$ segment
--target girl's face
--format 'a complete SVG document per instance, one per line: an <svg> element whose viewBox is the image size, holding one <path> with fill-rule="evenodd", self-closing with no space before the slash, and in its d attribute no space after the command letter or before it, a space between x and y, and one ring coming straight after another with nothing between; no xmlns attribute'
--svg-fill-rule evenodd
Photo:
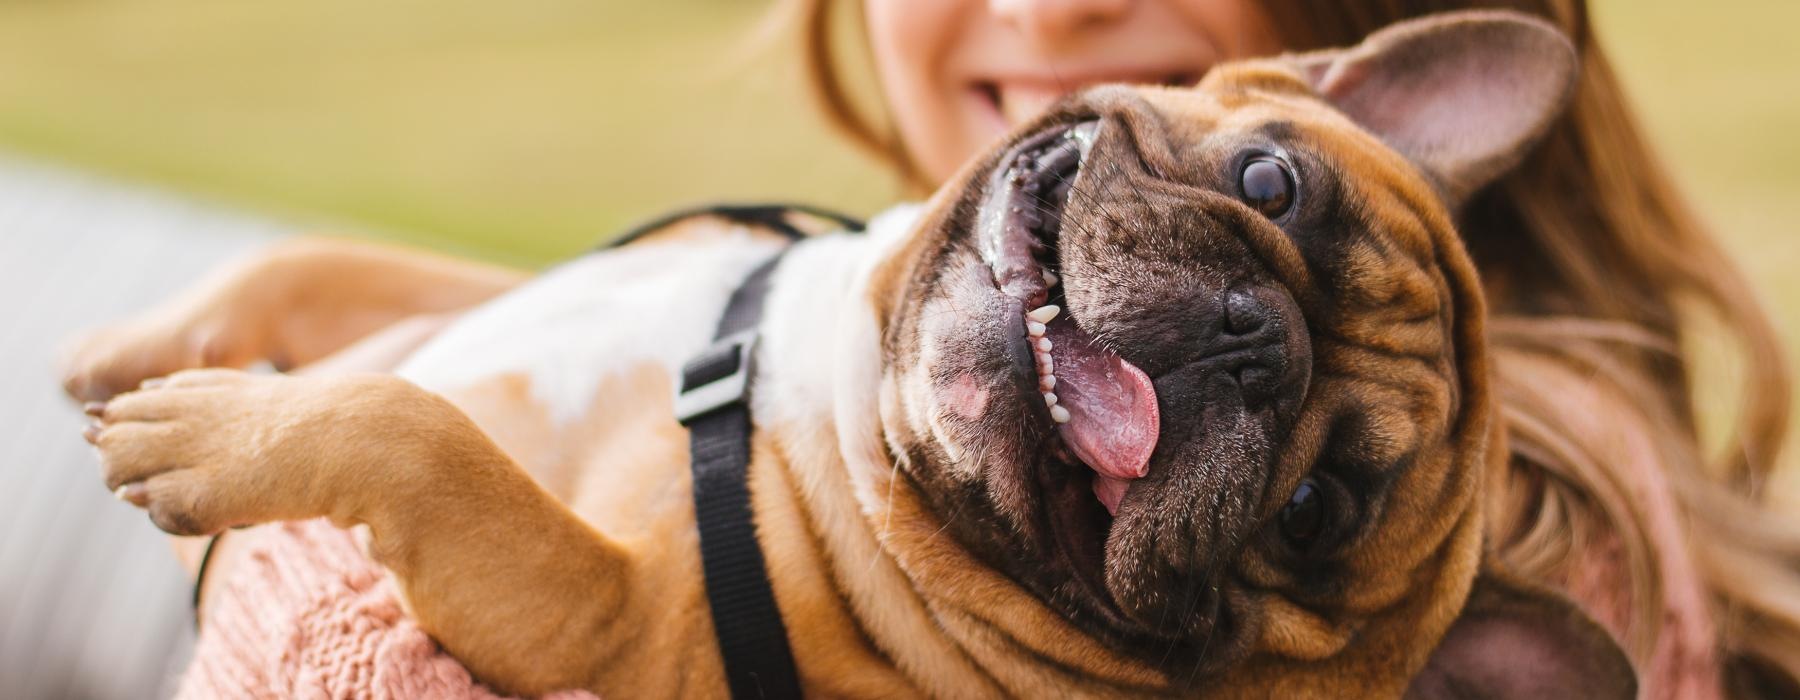
<svg viewBox="0 0 1800 700"><path fill-rule="evenodd" d="M1274 53L1280 49L1268 20L1254 0L865 0L869 36L880 80L901 137L915 163L934 183L946 180L963 162L1013 127L1031 118L1059 97L1093 84L1107 82L1191 84L1216 62Z"/></svg>

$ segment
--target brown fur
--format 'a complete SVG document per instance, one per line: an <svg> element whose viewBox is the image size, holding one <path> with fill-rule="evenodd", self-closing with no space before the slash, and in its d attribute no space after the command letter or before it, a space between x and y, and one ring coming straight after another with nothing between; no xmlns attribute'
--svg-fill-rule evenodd
<svg viewBox="0 0 1800 700"><path fill-rule="evenodd" d="M1130 616L1198 575L1224 589L1233 624L1210 649L1218 619L1201 612L1142 630L1101 622L1052 595L1062 574L1044 558L1015 561L1006 551L1032 552L1031 525L1006 519L1038 506L1006 481L969 483L947 449L987 456L1009 433L989 430L937 440L914 416L933 400L923 352L947 333L981 332L983 315L969 314L950 332L923 321L966 260L967 210L994 158L975 164L937 198L918 229L864 280L880 349L880 381L863 400L879 414L879 437L779 414L759 420L750 478L759 536L804 685L818 695L1110 695L1205 691L1224 696L1396 696L1409 687L1428 696L1494 686L1503 695L1580 683L1596 694L1631 693L1631 670L1609 638L1565 601L1494 572L1484 546L1482 482L1497 461L1479 285L1439 199L1493 173L1496 153L1461 159L1395 152L1321 101L1305 58L1221 68L1195 91L1097 89L1046 120L1101 116L1107 125L1092 157L1104 176L1076 190L1125 212L1071 205L1065 242L1072 303L1094 324L1128 310L1191 272L1156 256L1254 255L1259 283L1290 293L1312 331L1313 384L1271 435L1270 462L1225 465L1257 487L1223 525L1243 534L1208 567L1158 574L1163 548L1132 549L1132 541L1171 532L1217 537L1174 505L1136 506L1147 498L1203 496L1174 480L1186 463L1164 459L1114 521L1105 581ZM321 516L371 529L372 554L393 572L420 623L479 677L511 692L574 687L658 697L713 692L723 681L699 570L682 428L672 419L671 380L659 364L610 374L577 424L556 430L519 377L499 376L440 398L398 378L376 375L283 377L189 370L95 408L108 483L172 534L205 534L232 525ZM1282 142L1330 165L1302 182L1337 197L1302 219L1347 228L1333 246L1309 248L1307 231L1284 230L1207 187L1221 147L1273 124L1297 135ZM1351 535L1319 572L1287 560L1263 532L1300 478L1337 459L1374 471ZM1449 51L1483 32L1538 32L1501 16L1417 25L1377 38L1408 49ZM71 390L129 386L147 369L78 358ZM1512 644L1550 665L1513 684L1500 656L1452 652ZM726 232L692 225L636 244L680 250ZM1087 283L1105 268L1137 272L1129 300ZM124 335L160 349L183 337L163 322ZM1156 216L1199 206L1216 224L1188 231ZM1381 42L1337 58L1339 75L1386 54ZM228 304L217 291L164 318L192 318ZM389 320L455 305L406 301L379 310ZM955 494L983 493L969 515L945 506ZM1145 634L1184 651L1171 657L1141 643ZM340 349L342 342L315 345L312 358ZM470 283L459 302L490 289ZM77 358L105 356L101 341ZM856 448L885 441L896 453ZM1134 343L1119 352L1160 352Z"/></svg>

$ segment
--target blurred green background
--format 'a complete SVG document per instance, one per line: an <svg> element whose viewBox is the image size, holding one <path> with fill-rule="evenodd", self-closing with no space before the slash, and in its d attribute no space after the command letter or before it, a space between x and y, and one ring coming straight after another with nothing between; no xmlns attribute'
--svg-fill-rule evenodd
<svg viewBox="0 0 1800 700"><path fill-rule="evenodd" d="M249 3L238 0L0 1L0 151L62 162L284 217L333 232L379 236L517 264L540 264L574 254L630 222L680 204L721 199L794 199L868 214L899 195L895 181L832 137L801 92L793 52L778 36L770 51L747 50L768 3L694 0L648 2L415 0ZM1800 327L1800 236L1800 108L1800 3L1789 0L1595 0L1595 20L1656 143L1689 195L1756 281L1791 343ZM1718 391L1710 415L1729 415L1730 393ZM1706 368L1721 377L1741 376L1745 367Z"/></svg>
<svg viewBox="0 0 1800 700"><path fill-rule="evenodd" d="M795 198L869 212L893 197L894 184L850 150L831 142L800 89L791 53L752 45L768 3L721 0L660 0L653 2L411 0L248 3L229 0L121 0L0 2L0 148L148 181L340 232L373 234L513 263L536 264L567 257L639 218L699 200Z"/></svg>

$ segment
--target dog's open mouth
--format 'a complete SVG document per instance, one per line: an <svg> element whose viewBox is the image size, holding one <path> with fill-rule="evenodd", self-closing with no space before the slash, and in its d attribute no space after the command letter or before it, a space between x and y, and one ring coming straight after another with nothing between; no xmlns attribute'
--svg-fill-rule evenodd
<svg viewBox="0 0 1800 700"><path fill-rule="evenodd" d="M1081 196L1074 186L1100 123L1091 121L1048 129L1022 141L1010 151L993 174L979 212L978 231L982 252L1002 293L1019 302L1027 335L1018 341L1029 344L1038 383L1036 389L1060 442L1045 448L1053 463L1049 473L1037 475L1044 485L1054 527L1079 559L1099 558L1109 517L1117 512L1133 480L1145 476L1161 429L1155 390L1145 373L1106 347L1078 323L1079 310L1068 309L1058 255L1071 196ZM1094 504L1081 491L1088 490L1106 510L1097 523L1081 523ZM1084 503L1068 503L1069 484L1089 487L1075 492Z"/></svg>

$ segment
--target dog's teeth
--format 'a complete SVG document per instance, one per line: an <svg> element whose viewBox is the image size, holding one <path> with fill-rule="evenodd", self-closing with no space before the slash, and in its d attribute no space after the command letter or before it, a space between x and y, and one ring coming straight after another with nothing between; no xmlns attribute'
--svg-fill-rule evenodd
<svg viewBox="0 0 1800 700"><path fill-rule="evenodd" d="M1041 375L1053 375L1054 365L1052 356L1046 352L1039 352L1036 356L1039 366Z"/></svg>
<svg viewBox="0 0 1800 700"><path fill-rule="evenodd" d="M1048 270L1042 270L1042 277L1047 286L1053 287L1057 285L1060 279L1055 274Z"/></svg>
<svg viewBox="0 0 1800 700"><path fill-rule="evenodd" d="M1047 407L1053 408L1057 406L1058 398L1055 393L1045 392L1042 395Z"/></svg>
<svg viewBox="0 0 1800 700"><path fill-rule="evenodd" d="M1029 335L1033 337L1040 337L1044 335L1046 331L1045 324L1034 321L1027 321L1026 326Z"/></svg>
<svg viewBox="0 0 1800 700"><path fill-rule="evenodd" d="M1049 412L1052 419L1056 423L1061 424L1069 422L1071 417L1067 409L1062 406L1059 405L1055 406L1051 406Z"/></svg>
<svg viewBox="0 0 1800 700"><path fill-rule="evenodd" d="M1033 321L1046 324L1055 319L1060 314L1061 308L1055 305L1045 305L1033 310L1027 314L1027 318Z"/></svg>
<svg viewBox="0 0 1800 700"><path fill-rule="evenodd" d="M1039 377L1039 385L1040 391L1047 393L1053 391L1057 383L1057 379L1054 375L1046 374Z"/></svg>
<svg viewBox="0 0 1800 700"><path fill-rule="evenodd" d="M1036 349L1043 352L1047 353L1051 351L1053 347L1051 339L1040 337L1036 343Z"/></svg>

